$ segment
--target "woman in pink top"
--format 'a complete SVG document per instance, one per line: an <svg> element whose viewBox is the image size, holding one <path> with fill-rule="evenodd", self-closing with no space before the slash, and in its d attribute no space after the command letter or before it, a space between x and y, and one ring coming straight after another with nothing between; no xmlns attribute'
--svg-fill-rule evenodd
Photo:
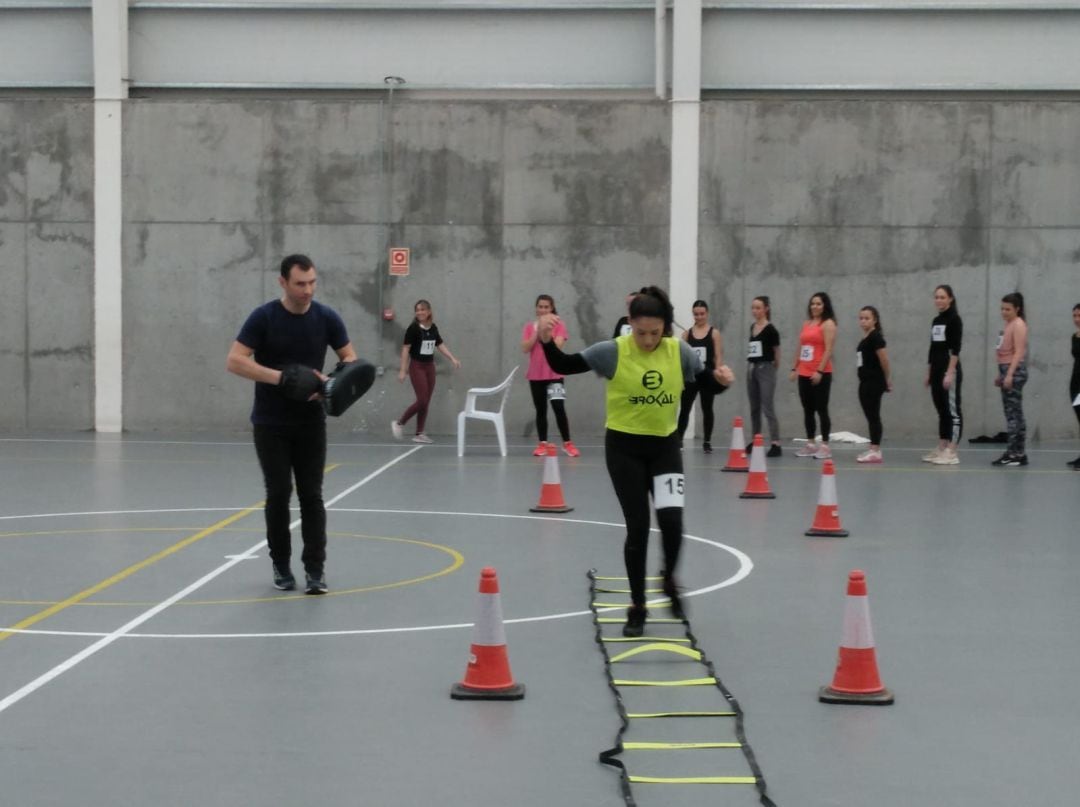
<svg viewBox="0 0 1080 807"><path fill-rule="evenodd" d="M807 444L796 452L796 456L810 456L820 459L832 458L829 443L831 424L828 408L833 368L831 361L837 328L833 308L829 296L822 291L810 297L807 311L808 319L803 325L791 374L792 381L797 379L800 399L804 413L804 421L807 437ZM820 446L816 445L816 431L815 414L820 422L822 441Z"/></svg>
<svg viewBox="0 0 1080 807"><path fill-rule="evenodd" d="M1026 425L1022 405L1022 391L1028 377L1025 359L1028 340L1028 329L1024 316L1024 303L1022 294L1016 292L1003 296L1000 308L1005 325L998 338L996 356L999 374L993 383L1000 388L1008 435L1008 446L1006 452L991 464L997 466L1025 466L1029 463L1025 453Z"/></svg>
<svg viewBox="0 0 1080 807"><path fill-rule="evenodd" d="M547 407L550 402L563 442L563 450L569 457L579 457L580 453L571 440L568 421L565 409L565 393L564 378L551 370L538 337L537 321L546 314L557 314L553 298L545 293L536 298L535 311L537 320L528 322L523 328L521 350L530 357L527 374L536 414L536 424L539 443L533 453L535 457L546 455L548 446L547 440L548 434ZM556 324L553 334L553 340L560 350L568 339L568 331L561 321Z"/></svg>

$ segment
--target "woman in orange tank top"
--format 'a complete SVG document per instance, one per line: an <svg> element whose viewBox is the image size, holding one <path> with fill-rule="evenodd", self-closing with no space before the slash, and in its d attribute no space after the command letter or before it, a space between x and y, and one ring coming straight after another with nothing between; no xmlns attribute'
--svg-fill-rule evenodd
<svg viewBox="0 0 1080 807"><path fill-rule="evenodd" d="M808 443L796 452L796 456L812 456L819 459L831 459L829 443L831 424L828 408L833 369L831 360L836 334L836 323L832 304L828 294L819 291L810 298L807 311L808 319L803 325L790 378L798 381L799 394L804 413L804 422ZM820 422L822 441L820 445L816 444L817 425L815 415Z"/></svg>

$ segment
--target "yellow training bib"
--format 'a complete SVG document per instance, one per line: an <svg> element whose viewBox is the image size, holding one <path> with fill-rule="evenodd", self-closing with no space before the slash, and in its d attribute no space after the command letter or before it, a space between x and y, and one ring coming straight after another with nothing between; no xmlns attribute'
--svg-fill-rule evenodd
<svg viewBox="0 0 1080 807"><path fill-rule="evenodd" d="M618 349L618 363L614 377L608 382L606 395L607 413L606 428L637 435L667 436L676 430L678 408L684 384L679 340L669 337L664 337L653 352L639 350L632 336L623 336L615 339Z"/></svg>

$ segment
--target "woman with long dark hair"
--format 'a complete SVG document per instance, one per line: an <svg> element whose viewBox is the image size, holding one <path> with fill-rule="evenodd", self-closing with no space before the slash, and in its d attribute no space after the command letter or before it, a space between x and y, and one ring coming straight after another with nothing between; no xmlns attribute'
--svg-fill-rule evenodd
<svg viewBox="0 0 1080 807"><path fill-rule="evenodd" d="M831 361L837 328L833 307L828 293L818 292L811 296L807 310L807 318L800 333L799 344L791 372L791 380L797 380L800 400L803 410L807 443L796 452L796 456L831 459L831 450L828 443L831 429L831 421L828 409L831 387L833 366ZM820 445L816 445L817 426L815 417L820 423L822 441Z"/></svg>
<svg viewBox="0 0 1080 807"><path fill-rule="evenodd" d="M782 453L778 420L775 413L774 397L777 373L780 362L780 334L770 320L770 297L762 295L754 298L751 304L751 311L754 321L751 326L747 347L747 388L751 413L752 434L762 433L762 414L768 423L771 444L767 452L766 457L778 457Z"/></svg>
<svg viewBox="0 0 1080 807"><path fill-rule="evenodd" d="M923 461L944 465L959 464L957 449L963 431L963 419L961 405L962 367L959 359L962 344L963 324L957 310L956 298L951 286L943 284L936 287L934 294L934 303L938 313L932 322L927 374L925 384L930 388L933 402L938 414L938 446L923 457Z"/></svg>
<svg viewBox="0 0 1080 807"><path fill-rule="evenodd" d="M415 415L417 419L414 442L423 443L434 442L425 432L426 419L436 380L434 357L436 350L445 356L457 370L462 365L445 345L433 318L431 304L422 298L414 304L414 320L406 330L401 351L398 381L403 382L407 373L417 398L398 419L392 421L391 427L394 437L399 440L403 438L403 426Z"/></svg>
<svg viewBox="0 0 1080 807"><path fill-rule="evenodd" d="M873 305L860 308L858 321L864 335L857 348L857 369L859 381L858 397L868 424L870 443L869 449L858 456L855 461L862 463L881 463L883 459L881 448L883 428L880 412L882 397L886 391L891 391L891 371L879 312Z"/></svg>
<svg viewBox="0 0 1080 807"><path fill-rule="evenodd" d="M554 371L567 375L592 370L607 379L605 454L607 469L626 521L627 534L623 551L632 602L622 634L629 637L642 636L647 615L645 589L647 547L650 528L650 496L662 538L664 562L662 587L675 617L686 619L675 578L683 537L684 476L677 429L677 410L684 384L705 369L700 359L687 343L672 336L673 310L666 293L657 287L646 287L631 301L629 313L630 334L594 344L577 354L564 354L553 339L559 320L553 313L541 317L539 333L547 359ZM730 373L715 369L711 373L717 383L728 384L733 380Z"/></svg>
<svg viewBox="0 0 1080 807"><path fill-rule="evenodd" d="M707 371L719 370L723 364L722 335L710 324L708 304L703 300L696 300L692 306L693 325L682 333L682 337L698 355ZM677 430L681 442L689 422L695 400L700 393L703 422L703 451L708 454L712 452L711 440L714 426L713 402L718 390L708 377L700 385L696 379L687 383L682 395Z"/></svg>
<svg viewBox="0 0 1080 807"><path fill-rule="evenodd" d="M1028 343L1028 328L1025 316L1023 295L1016 291L1002 297L1000 307L1001 316L1005 324L998 337L995 353L999 374L993 383L1000 388L1008 436L1008 444L1005 453L991 464L997 466L1025 466L1029 463L1026 454L1026 423L1023 411L1022 391L1028 377L1026 362Z"/></svg>
<svg viewBox="0 0 1080 807"><path fill-rule="evenodd" d="M550 295L539 294L534 305L536 318L525 324L522 333L521 350L529 356L527 375L536 415L538 445L533 452L533 456L543 456L547 453L548 427L547 411L549 404L555 416L557 426L563 441L563 450L570 457L580 457L580 452L571 440L569 424L565 408L566 393L563 376L553 370L549 365L539 339L539 322L547 315L557 315L554 299ZM566 326L556 317L552 338L560 349L569 337Z"/></svg>

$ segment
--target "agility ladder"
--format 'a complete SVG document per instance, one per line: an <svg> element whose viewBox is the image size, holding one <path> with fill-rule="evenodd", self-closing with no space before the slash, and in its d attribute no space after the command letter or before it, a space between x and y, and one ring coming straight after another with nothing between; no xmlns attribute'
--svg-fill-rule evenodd
<svg viewBox="0 0 1080 807"><path fill-rule="evenodd" d="M595 640L603 655L608 685L613 692L621 724L614 747L600 753L599 762L619 769L622 794L627 807L636 807L631 784L739 784L756 786L763 807L777 807L767 794L766 783L754 754L745 737L741 707L719 678L712 663L699 646L688 622L672 617L649 618L646 624L685 624L685 637L651 636L632 638L603 636L603 624L624 624L625 618L600 616L598 608L627 608L630 603L600 602L599 594L629 594L629 589L611 588L611 584L621 581L627 583L629 578L598 576L594 568L588 573L590 584L590 603L595 629ZM644 776L631 774L618 756L625 750L690 750L723 748L741 749L752 774L748 776L711 776L677 777ZM730 708L725 711L672 711L637 713L628 712L623 702L621 687L680 687L685 686L716 686ZM678 719L683 718L711 718L733 720L736 742L631 742L622 740L632 721L648 719ZM616 678L611 666L648 653L670 653L700 663L707 672L706 676L671 681L639 680ZM608 644L629 643L637 646L613 655L608 652ZM653 608L670 606L670 601L650 604ZM646 589L649 594L661 593L662 589ZM646 581L656 581L663 578L651 577Z"/></svg>

